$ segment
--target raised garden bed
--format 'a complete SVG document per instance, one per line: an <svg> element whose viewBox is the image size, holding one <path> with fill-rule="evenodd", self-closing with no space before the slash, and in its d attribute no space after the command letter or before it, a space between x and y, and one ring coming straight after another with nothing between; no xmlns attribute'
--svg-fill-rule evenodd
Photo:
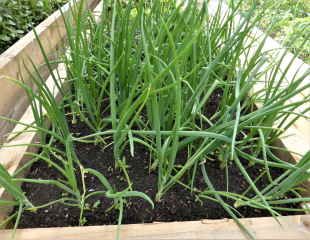
<svg viewBox="0 0 310 240"><path fill-rule="evenodd" d="M282 125L278 113L290 120L294 112L307 119L307 96L301 95L309 89L308 79L301 73L301 78L294 76L288 83L283 80L287 73L279 70L284 64L274 58L275 64L273 68L265 68L269 56L261 55L261 45L251 44L252 27L245 25L234 39L235 26L230 29L231 35L222 35L220 30L230 26L230 19L223 26L215 20L222 20L222 11L216 11L209 26L199 24L205 11L199 11L193 3L183 10L174 8L170 3L163 3L160 9L139 5L131 9L128 5L120 6L116 4L105 8L98 25L91 21L81 21L77 35L69 36L69 48L65 64L61 63L43 86L41 81L36 82L39 94L28 93L34 105L28 108L9 138L13 139L0 151L0 159L6 159L2 165L11 173L17 175L12 179L7 176L6 182L23 182L22 190L16 190L28 201L19 202L15 210L19 210L21 218L17 217L21 227L62 227L66 226L196 220L208 218L213 219L231 217L235 220L203 220L192 222L138 224L121 226L118 233L115 226L17 230L16 239L51 238L67 239L114 238L119 233L122 239L140 238L153 239L241 238L274 239L278 238L307 239L309 235L309 215L290 216L278 218L285 228L281 228L272 217L238 220L238 217L276 216L278 211L284 215L304 213L299 203L305 204L309 199L303 196L310 191L298 189L299 184L307 183L310 159L307 139L297 129L304 120L300 120L288 125ZM20 168L26 165L31 168L24 179L19 178ZM293 153L296 148L287 139L297 138L303 145ZM205 39L219 45L205 49L203 44ZM278 129L282 127L296 135L287 137ZM36 111L37 102L44 105L44 112ZM11 236L10 230L0 232L5 239ZM184 30L189 26L195 26L191 35ZM67 83L66 91L60 87L65 79ZM187 105L191 100L190 111L186 116ZM162 30L153 34L152 27L158 30L155 26ZM162 14L162 21L157 22L159 18L152 18ZM290 104L291 99L302 99L297 102ZM289 63L289 68L294 68L295 61ZM266 76L264 87L259 83ZM40 122L37 113L46 119ZM232 49L241 45L240 52ZM37 209L27 205L29 200ZM153 86L152 79L157 79L157 84ZM268 77L272 72L277 78ZM220 41L215 36L224 37ZM39 149L39 155L33 153ZM104 91L95 92L105 87Z"/></svg>

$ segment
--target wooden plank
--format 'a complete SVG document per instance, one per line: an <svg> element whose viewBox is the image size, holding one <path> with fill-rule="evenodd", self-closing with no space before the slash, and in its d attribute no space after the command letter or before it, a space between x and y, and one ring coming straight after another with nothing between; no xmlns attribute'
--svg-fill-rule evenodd
<svg viewBox="0 0 310 240"><path fill-rule="evenodd" d="M239 240L247 239L240 230L233 220L209 220L182 222L143 224L122 225L120 228L120 239L125 240L203 240L212 240L216 239L227 240ZM268 217L247 219L241 219L241 222L253 233L257 240L310 240L310 215L306 216L291 216L278 218L282 226L277 223L274 219ZM112 240L116 239L117 226L93 226L89 227L76 227L54 228L20 229L16 233L15 240L90 240ZM8 230L0 232L1 240L10 240L12 232Z"/></svg>
<svg viewBox="0 0 310 240"><path fill-rule="evenodd" d="M33 129L27 127L21 124L17 124L11 133L9 134L8 139L13 139L6 142L0 149L0 164L4 166L9 172L9 173L13 174L18 168L31 159L30 157L25 154L31 152L36 152L38 149L35 147L27 146L27 144L35 143L37 139L37 132ZM56 85L51 74L46 81L47 87L53 94L56 100L60 99L62 97ZM31 125L35 120L33 115L31 106L29 106L19 120L19 122L27 125ZM60 63L54 71L54 76L61 78L58 79L60 84L63 83L67 76L66 68L64 64ZM0 207L0 222L4 220L12 209L11 207ZM93 7L93 13L97 22L99 18L102 8L102 1L95 7ZM4 189L5 188L0 188L0 199L5 199L9 200L11 198ZM27 130L27 132L22 133L16 136L14 135L23 131L23 130ZM23 146L15 146L17 145L25 145ZM45 111L43 109L43 114Z"/></svg>
<svg viewBox="0 0 310 240"><path fill-rule="evenodd" d="M298 154L291 153L291 158L295 161L299 161L301 157L307 153L310 149L310 111L307 114L308 119L300 118L295 122L293 126L286 131L281 137L281 143L287 150L298 153ZM295 56L292 53L288 52L276 41L270 37L267 37L264 45L262 51L273 63L280 59L285 52L285 55L280 65L280 72L284 72L287 66ZM301 59L295 58L292 62L290 67L285 76L285 80L282 84L287 84L297 79L306 73L310 71L310 66L302 61ZM223 17L228 16L225 14L229 8L222 0L209 0L209 12L212 16L215 14L221 2L221 13ZM265 33L256 27L250 33L252 38L257 38L257 43L253 45L249 56L254 53L260 42L264 39ZM252 92L257 92L266 87L265 83L268 79L268 74L261 76L260 82L256 82ZM304 89L304 91L290 99L288 103L296 102L301 100L310 95L310 88ZM295 110L295 113L300 113L304 110L310 108L310 103L308 103ZM237 26L242 21L242 17L239 15L235 15L234 21ZM261 71L265 71L271 65L266 60L266 64L262 66ZM310 83L310 74L304 80L302 84L304 86ZM241 62L245 62L246 54L240 58ZM256 103L257 107L261 107L259 103ZM296 70L298 73L295 77ZM270 70L266 72L270 74ZM281 87L285 87L285 85L281 85ZM203 2L200 0L200 4Z"/></svg>
<svg viewBox="0 0 310 240"><path fill-rule="evenodd" d="M27 146L27 144L35 143L37 139L37 133L35 129L21 124L17 124L14 129L10 134L8 138L12 140L4 144L0 151L0 164L4 166L8 170L10 174L13 174L18 168L31 159L32 158L26 155L27 152L36 152L38 148L31 146ZM32 108L29 106L23 115L19 122L27 125L32 125L35 119L33 115ZM50 77L46 80L46 83L56 100L62 98L58 88L55 86L54 81L52 76L48 76ZM64 64L59 64L57 68L54 71L55 76L60 76L60 83L64 81L67 75L66 68ZM0 222L4 220L12 209L13 208L7 207L0 207ZM4 188L0 188L0 199L5 199L9 200L10 196L5 192ZM23 131L24 132L16 136L16 133L19 133ZM43 114L46 112L43 110Z"/></svg>
<svg viewBox="0 0 310 240"><path fill-rule="evenodd" d="M17 168L20 164L21 160L27 151L28 147L27 146L17 147L8 147L20 144L29 144L33 142L37 133L34 128L32 132L28 132L31 130L21 124L16 124L15 128L11 132L8 137L9 141L4 144L0 150L0 162L10 173L14 173ZM61 95L58 88L56 86L54 81L53 76L57 77L60 84L62 84L67 76L66 67L63 63L59 63L57 67L53 72L53 75L50 74L46 81L46 85L56 99L60 99ZM33 115L31 106L28 107L22 116L19 120L19 122L27 125L31 125L35 120ZM93 10L93 15L98 22L101 11L103 2L100 2ZM20 133L24 129L28 131L15 137L16 133ZM43 114L45 111L43 109Z"/></svg>
<svg viewBox="0 0 310 240"><path fill-rule="evenodd" d="M279 150L275 151L276 153L281 159L295 163L299 161L310 149L310 111L307 114L308 119L300 118L289 128L281 135L279 140L274 143L275 145L290 151L286 152ZM285 54L280 65L280 72L285 72L288 64L292 64L285 75L285 80L280 87L287 87L283 84L287 84L297 79L310 70L310 66L298 58L294 59L294 55L288 51L276 41L270 37L267 37L263 46L262 51L264 53L269 53L265 55L273 62L279 61L283 54ZM256 82L250 94L260 91L265 88L268 77L270 64L267 60L266 63L261 67L261 71L266 71L266 74L261 77L260 81ZM210 14L215 14L220 3L221 2L221 13L223 17L228 15L224 14L228 11L229 7L223 2L219 0L210 0L209 5ZM265 38L266 34L256 27L250 33L252 38L257 38L257 43L253 45L249 56L254 53L260 42ZM287 103L291 103L303 100L305 96L310 96L310 88L307 88L299 94L290 99ZM304 104L299 108L294 110L295 113L301 113L306 109L310 109L310 101L308 104ZM242 17L240 15L236 15L234 19L236 26L242 21ZM310 74L303 81L302 86L309 85L310 83ZM306 189L310 189L310 179L303 184ZM310 197L310 191L308 191L303 193L304 196ZM244 62L247 56L243 55L240 60ZM256 106L260 108L261 104L256 102ZM288 118L288 121L292 118Z"/></svg>
<svg viewBox="0 0 310 240"><path fill-rule="evenodd" d="M8 79L19 79L23 78L24 82L30 83L30 77L27 71L27 68L33 70L30 60L31 58L35 65L39 67L41 74L46 77L49 75L46 67L40 66L45 62L33 31L31 31L0 55L0 115L15 119L15 120L19 119L26 109L28 105L27 97L23 90L15 84L14 84ZM47 55L51 58L55 57L56 49L60 48L65 37L66 33L62 15L60 10L58 10L37 26L35 29L45 50ZM13 129L14 124L0 120L0 144L4 142L7 133L8 133ZM62 7L63 16L69 17L71 12L70 8L70 4L73 0ZM100 0L87 0L87 7L92 9Z"/></svg>

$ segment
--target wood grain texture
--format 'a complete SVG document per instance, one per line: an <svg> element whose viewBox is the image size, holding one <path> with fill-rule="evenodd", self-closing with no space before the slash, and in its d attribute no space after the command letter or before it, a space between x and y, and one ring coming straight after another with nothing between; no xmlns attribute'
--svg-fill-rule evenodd
<svg viewBox="0 0 310 240"><path fill-rule="evenodd" d="M29 144L36 143L37 137L37 133L35 129L36 128L28 127L22 124L31 125L34 123L34 118L31 106L29 106L19 121L23 124L18 123L8 137L9 141L4 144L0 150L0 164L4 166L8 170L11 175L21 166L26 162L32 158L25 153L29 152L33 152L37 151L37 147L29 146ZM46 80L46 84L51 92L52 92L55 99L60 99L61 95L58 88L55 85L52 76L48 76L50 77ZM59 64L57 68L54 70L54 74L60 77L60 83L64 81L67 75L66 68L64 64ZM8 213L12 210L10 207L0 207L0 222L7 217ZM0 188L0 199L5 199L9 200L10 196L5 192L4 188ZM44 115L45 110L43 110Z"/></svg>
<svg viewBox="0 0 310 240"><path fill-rule="evenodd" d="M301 93L288 100L286 104L292 103L304 100L305 97L310 95L310 66L298 58L295 58L293 54L287 50L276 41L270 37L267 38L265 33L258 28L254 28L250 33L252 38L257 39L256 43L251 48L249 55L250 56L254 54L260 43L266 37L263 47L261 51L265 54L267 60L261 67L261 72L265 72L255 84L250 94L250 95L256 92L262 91L263 95L261 97L266 96L264 90L267 85L270 75L272 69L269 68L272 63L275 63L282 58L279 68L281 72L285 73L284 82L278 87L286 88L287 84L292 82L306 74L306 76L301 85L304 86L309 85ZM275 151L280 158L284 160L296 163L308 152L310 151L310 111L306 115L307 118L300 118L280 136L280 139L273 144L289 151L289 152L278 150ZM219 0L210 0L209 5L210 13L214 14L218 8ZM293 111L297 114L301 114L305 110L310 108L310 102L304 104ZM310 179L303 184L309 191L303 193L304 196L310 197ZM225 3L222 3L221 12L224 17L229 8ZM236 15L234 20L237 26L242 21L242 17L240 15ZM241 64L246 61L247 56L243 55L240 60ZM261 108L261 103L256 102L256 107ZM292 114L292 116L287 119L287 122L296 116ZM286 67L290 65L289 69ZM278 77L276 81L280 78Z"/></svg>
<svg viewBox="0 0 310 240"><path fill-rule="evenodd" d="M280 60L284 53L284 56L279 67L280 71L278 72L285 72L285 77L283 83L280 87L285 88L289 83L294 81L305 74L308 74L302 83L302 87L310 84L310 66L298 58L294 58L294 55L288 51L276 41L270 37L267 37L261 51L265 54L266 60L265 64L262 65L260 72L266 72L255 84L252 92L257 92L265 89L271 70L269 68L272 63L275 63ZM291 158L297 161L310 150L310 114L308 111L307 115L308 119L303 118L299 118L280 138L283 145L287 150L298 153L298 154L291 153ZM257 39L256 44L252 45L248 56L242 55L240 60L241 64L246 61L246 58L254 54L260 43L267 35L257 27L250 32L252 39ZM213 16L216 12L220 2L221 2L221 13L223 17L227 16L226 13L229 8L225 3L219 0L209 0L209 13ZM299 94L290 99L287 103L291 103L303 100L305 96L310 96L310 86ZM294 112L300 114L306 109L310 109L310 101L308 104L304 104L298 108L294 110ZM242 17L240 15L236 15L234 19L236 26L242 21ZM258 108L262 106L257 102L256 104ZM289 64L291 65L286 73L286 69ZM199 0L200 4L203 2Z"/></svg>
<svg viewBox="0 0 310 240"><path fill-rule="evenodd" d="M122 225L120 228L120 239L123 240L212 240L216 239L227 240L241 240L246 239L233 220L228 220L207 220L182 222ZM242 219L241 221L248 229L252 231L257 240L310 240L310 215L307 216L291 216L278 218L281 224L280 226L274 219L268 217L262 218ZM54 228L47 228L27 229L17 230L15 240L90 240L114 240L116 236L117 226L92 226L90 227L76 227ZM1 240L10 240L11 234L10 230L5 230L0 233Z"/></svg>
<svg viewBox="0 0 310 240"><path fill-rule="evenodd" d="M19 120L20 124L16 124L15 128L10 133L6 141L0 149L0 164L2 165L12 174L20 167L25 163L31 159L31 157L27 156L27 153L37 151L36 147L29 146L29 144L35 143L37 140L37 133L34 128L24 127L26 126L22 124L30 125L34 123L35 119L33 115L31 106L28 107L22 116ZM53 94L56 100L60 100L62 96L61 95L58 88L56 86L52 74L46 79L46 84L48 88ZM67 75L65 64L61 63L55 68L53 75L57 77L60 84L64 83ZM96 21L100 20L99 16L101 12L103 2L101 2L95 6L92 6L93 11ZM4 220L8 215L12 208L8 207L0 207L0 222ZM4 189L0 187L0 199L5 199L9 200L11 198ZM21 132L24 130L26 131L21 134L15 135ZM43 114L45 112L43 109Z"/></svg>
<svg viewBox="0 0 310 240"><path fill-rule="evenodd" d="M10 79L22 79L31 86L30 75L26 69L34 71L30 60L39 68L40 72L44 77L48 77L48 71L46 66L43 66L44 62L44 58L41 52L40 48L33 31L31 31L0 55L0 115L15 119L16 120L20 118L25 111L28 105L27 97L23 90L15 84L10 81ZM60 50L66 35L66 31L62 15L60 9L51 15L34 29L38 35L47 55L52 59L56 57L57 53L56 49ZM7 135L13 128L15 124L0 120L0 144L3 143ZM62 11L65 17L68 19L71 13L70 2L62 7ZM100 0L87 0L87 7L92 9Z"/></svg>

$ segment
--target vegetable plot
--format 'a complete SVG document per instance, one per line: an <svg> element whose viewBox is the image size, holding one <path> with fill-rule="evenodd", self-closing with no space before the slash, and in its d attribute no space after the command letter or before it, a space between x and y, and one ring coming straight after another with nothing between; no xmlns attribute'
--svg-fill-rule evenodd
<svg viewBox="0 0 310 240"><path fill-rule="evenodd" d="M309 89L310 85L303 82L309 73L296 74L294 80L287 83L285 76L293 61L289 62L284 73L279 67L283 58L273 62L262 50L264 40L253 50L258 38L250 37L250 32L264 14L249 14L237 24L233 21L239 10L240 4L234 5L223 18L220 4L215 14L211 15L206 1L199 8L196 0L178 4L174 1L113 1L103 5L101 17L98 22L89 14L82 13L81 8L76 17L76 29L67 24L68 42L68 52L61 60L66 69L67 77L64 84L58 73L52 71L52 64L46 59L55 86L62 96L61 102L56 100L51 89L39 74L33 75L36 92L21 82L16 82L27 92L35 121L32 125L25 124L25 131L37 131L39 141L32 144L40 149L40 153L27 153L33 158L11 176L1 167L0 184L14 197L13 201L1 201L0 205L13 205L16 210L6 221L15 220L15 228L21 222L22 227L85 225L183 220L232 217L251 238L251 233L245 229L238 219L244 216L277 216L306 211L299 205L310 200L302 195L300 184L309 179L310 152L304 155L297 164L289 163L278 157L275 152L288 151L273 143L299 118L309 119L309 108L296 114L297 110L309 102L310 95L294 102L287 101ZM266 84L264 89L248 94L255 84L262 81ZM32 166L26 178L20 178L19 174ZM222 215L211 215L219 210ZM36 225L27 225L33 220ZM182 209L190 209L186 214ZM267 63L269 68L262 68Z"/></svg>

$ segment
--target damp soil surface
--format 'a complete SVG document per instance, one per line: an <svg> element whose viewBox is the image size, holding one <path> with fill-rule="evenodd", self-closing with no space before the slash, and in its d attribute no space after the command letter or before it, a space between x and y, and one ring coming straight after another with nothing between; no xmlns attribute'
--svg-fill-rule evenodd
<svg viewBox="0 0 310 240"><path fill-rule="evenodd" d="M229 216L220 205L210 200L199 199L193 194L180 185L177 184L164 195L160 202L155 202L154 210L144 199L138 198L127 199L122 222L125 224L178 221L184 221L204 219L216 219L229 218ZM97 145L91 144L80 143L75 146L78 157L85 168L92 168L102 172L116 189L121 190L128 186L123 174L120 170L115 170L112 147L103 148ZM79 225L79 216L80 212L77 207L72 207L59 204L55 204L48 207L40 209L36 212L25 211L22 216L19 228L47 227L74 226ZM133 158L128 150L125 155L127 159L128 168L127 170L133 184L132 186L134 190L143 192L154 199L157 189L157 173L149 172L150 158L148 151L142 146L136 145ZM96 196L87 201L87 208L84 214L85 225L104 225L117 223L118 211L114 209L108 209L113 205L112 201L103 196ZM63 193L58 188L48 185L24 183L22 187L31 202L35 205L40 205L61 198ZM206 161L205 166L209 177L214 186L218 190L226 191L226 175L224 170L220 168L217 160L211 161ZM40 161L33 164L26 178L55 179L59 179L63 177L53 168L47 165L45 162ZM228 171L229 185L229 191L237 193L242 193L248 188L248 184L241 174L239 169L233 164L231 164ZM254 217L271 216L268 212L262 210L246 207L242 207L237 209L243 217ZM103 190L102 186L96 178L86 174L85 181L88 192ZM243 161L248 173L252 179L256 179L263 171L262 167L257 165L250 166ZM199 169L195 182L196 188L202 190L207 188ZM71 130L76 133L87 134L89 130L82 124L76 124ZM268 180L263 178L257 182L257 187L261 189L268 184ZM186 152L181 152L178 156L178 161L180 164L186 160ZM282 171L271 170L271 173L274 178L280 175ZM299 214L294 212L282 212L283 215ZM189 176L184 176L183 181L189 183ZM225 199L227 203L233 204L233 202ZM287 207L296 207L289 204Z"/></svg>
<svg viewBox="0 0 310 240"><path fill-rule="evenodd" d="M130 151L126 149L124 155L128 166L127 171L132 183L133 190L143 192L153 199L155 204L154 210L143 198L130 198L126 200L122 223L125 224L195 220L204 219L221 219L230 217L220 205L213 201L199 198L178 183L166 193L159 202L154 201L157 190L157 173L149 171L151 156L144 146L135 143L134 156L131 156ZM116 190L122 190L129 186L122 171L114 167L113 147L107 141L107 146L83 143L77 143L74 148L81 163L85 168L92 168L102 173ZM78 226L80 212L79 208L57 203L33 212L25 211L22 215L19 227L24 228L47 227ZM205 163L207 173L216 190L226 191L228 186L229 192L243 193L249 186L238 167L232 163L228 166L228 176L222 169L216 156L212 159L208 159ZM84 213L84 225L100 225L117 224L118 210L111 207L114 202L102 195L89 198L86 203L87 208ZM49 185L25 183L21 187L31 202L36 206L65 197L59 188ZM61 174L41 160L34 163L26 177L36 179L62 179ZM271 216L267 211L246 207L239 207L240 217L256 217ZM91 175L85 174L85 182L88 193L96 191L104 190L98 179ZM247 161L240 159L252 180L256 179L264 170L261 165L250 165ZM87 126L80 122L73 126L69 119L71 133L82 136L92 133ZM221 91L216 91L205 110L212 115L217 109L221 95ZM203 191L207 188L198 165L195 181L195 188ZM177 165L183 165L187 158L187 151L181 151L177 157ZM264 177L255 183L260 190L269 184L269 180ZM277 169L270 169L273 179L283 173ZM180 180L186 184L190 183L190 176L186 175ZM300 214L300 212L281 212L282 215ZM226 203L233 205L233 201L223 198ZM285 207L296 208L296 205L285 205ZM82 191L82 185L80 181L79 186ZM228 177L229 185L225 184Z"/></svg>

